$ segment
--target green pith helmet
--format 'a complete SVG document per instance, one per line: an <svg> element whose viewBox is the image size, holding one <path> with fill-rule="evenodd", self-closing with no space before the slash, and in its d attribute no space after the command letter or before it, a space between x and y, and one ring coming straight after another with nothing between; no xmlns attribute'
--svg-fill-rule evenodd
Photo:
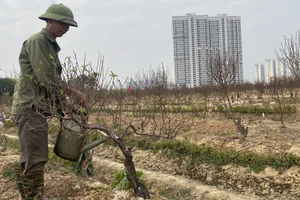
<svg viewBox="0 0 300 200"><path fill-rule="evenodd" d="M47 9L45 13L40 16L39 19L41 19L47 21L47 19L50 19L62 22L71 26L78 27L78 25L74 18L72 11L66 6L62 4L53 4Z"/></svg>

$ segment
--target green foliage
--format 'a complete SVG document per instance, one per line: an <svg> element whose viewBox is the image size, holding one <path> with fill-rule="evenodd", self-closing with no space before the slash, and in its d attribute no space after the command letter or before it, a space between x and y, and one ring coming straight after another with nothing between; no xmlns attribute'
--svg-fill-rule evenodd
<svg viewBox="0 0 300 200"><path fill-rule="evenodd" d="M165 140L159 141L151 140L139 137L129 136L131 137L124 138L127 144L133 145L137 148L144 149L151 149L154 153L163 152L164 155L172 158L181 159L188 159L191 168L199 164L204 163L212 165L222 165L233 164L245 167L247 167L254 172L257 173L265 169L266 165L272 167L275 169L279 169L283 170L288 168L294 165L300 165L300 157L295 156L291 154L267 155L244 151L237 151L233 149L220 149L216 147L212 147L203 145L198 145L185 141L178 141L174 139L170 140Z"/></svg>
<svg viewBox="0 0 300 200"><path fill-rule="evenodd" d="M119 172L115 174L114 180L111 184L111 188L113 189L117 189L124 190L130 189L130 185L126 177L126 173L124 169Z"/></svg>
<svg viewBox="0 0 300 200"><path fill-rule="evenodd" d="M163 112L170 113L193 113L204 112L205 109L202 107L197 106L193 105L192 106L183 108L182 106L172 105L169 107L163 107L163 108L160 106L164 105L164 102L161 103L152 108L145 108L141 110L141 113L139 112L138 115L135 112L135 116L142 116L140 113L144 114L145 116L149 113L159 113L163 111ZM110 114L113 114L119 112L118 110L114 109L102 108L102 110L99 110L99 108L93 108L89 111L92 113L103 112ZM134 112L134 108L126 108L128 109L123 108L122 112ZM130 105L132 104L128 104L126 105Z"/></svg>
<svg viewBox="0 0 300 200"><path fill-rule="evenodd" d="M16 125L17 127L16 122L9 120L7 120L3 122L3 127L6 128L16 127Z"/></svg>
<svg viewBox="0 0 300 200"><path fill-rule="evenodd" d="M204 119L205 117L204 113L196 112L195 113L195 117L201 118Z"/></svg>
<svg viewBox="0 0 300 200"><path fill-rule="evenodd" d="M124 169L115 173L114 181L111 184L111 188L114 189L122 190L126 190L130 189L130 185L126 177L126 170ZM139 180L145 185L146 185L145 181L139 178L143 175L143 172L141 171L136 171L136 175Z"/></svg>
<svg viewBox="0 0 300 200"><path fill-rule="evenodd" d="M58 133L60 128L59 125L57 125L53 123L49 123L48 126L48 133L51 134L57 134Z"/></svg>
<svg viewBox="0 0 300 200"><path fill-rule="evenodd" d="M10 180L14 180L15 179L14 170L15 167L13 163L11 163L9 164L4 166L3 171L2 169L2 173L3 177L4 177Z"/></svg>
<svg viewBox="0 0 300 200"><path fill-rule="evenodd" d="M7 138L7 144L10 148L15 149L20 149L20 144L18 139L11 138ZM1 141L2 143L2 138Z"/></svg>
<svg viewBox="0 0 300 200"><path fill-rule="evenodd" d="M12 96L14 92L14 87L15 83L14 79L8 78L0 78L0 89L3 93L7 93L10 96Z"/></svg>
<svg viewBox="0 0 300 200"><path fill-rule="evenodd" d="M218 105L217 108L218 109L214 111L217 112L223 113L225 110L225 109L222 105Z"/></svg>
<svg viewBox="0 0 300 200"><path fill-rule="evenodd" d="M263 114L261 113L270 114L280 114L280 110L279 107L268 107L246 106L234 106L236 107L232 107L232 111L236 113L247 114ZM174 105L169 106L171 107L167 107L162 110L168 113L194 113L197 115L195 116L204 117L200 114L206 110L203 107L192 105L188 107L185 107ZM285 114L291 114L296 113L296 107L294 106L289 105L282 107L282 112ZM160 106L156 106L156 107L152 109L146 108L148 109L142 109L140 114L139 112L140 117L142 112L146 116L148 114L146 113L161 112L161 110ZM225 107L221 105L218 105L216 109L212 110L213 112L217 112L221 113L228 114L229 110ZM117 110L111 109L102 109L102 112L107 112L105 113L112 114L118 112ZM100 112L100 110L96 108L91 109L91 113ZM123 109L124 112L133 112L133 109Z"/></svg>
<svg viewBox="0 0 300 200"><path fill-rule="evenodd" d="M53 151L53 148L49 148L48 156L49 160L53 163L51 164L58 165L62 165L67 168L67 169L71 171L75 169L74 168L76 162L63 159L62 159L56 155Z"/></svg>
<svg viewBox="0 0 300 200"><path fill-rule="evenodd" d="M174 113L179 113L183 111L182 107L180 106L178 106L172 105L170 111Z"/></svg>
<svg viewBox="0 0 300 200"><path fill-rule="evenodd" d="M101 136L99 132L94 130L93 130L89 132L89 141L95 141L101 139Z"/></svg>
<svg viewBox="0 0 300 200"><path fill-rule="evenodd" d="M77 111L79 115L85 115L87 112L86 107L83 107L81 106L77 108Z"/></svg>
<svg viewBox="0 0 300 200"><path fill-rule="evenodd" d="M237 113L246 114L263 114L261 113L270 114L279 114L280 112L280 111L279 107L258 107L254 106L250 107L240 106L235 106L237 107L233 107L233 111ZM297 107L288 105L289 106L286 106L282 107L282 112L285 114L289 114L296 113L296 108Z"/></svg>
<svg viewBox="0 0 300 200"><path fill-rule="evenodd" d="M190 110L192 113L203 112L204 112L204 109L200 107L197 107L193 105L194 106L191 106Z"/></svg>
<svg viewBox="0 0 300 200"><path fill-rule="evenodd" d="M85 162L89 157L90 156L90 152L88 151L84 151L86 152L81 153L79 160L74 163L75 164L74 166L74 170L75 170L77 175L79 176L80 175L87 175L89 177L93 177L95 175L94 172L94 168L92 164L90 162L88 165L86 168L87 169L83 169L84 166L83 166Z"/></svg>
<svg viewBox="0 0 300 200"><path fill-rule="evenodd" d="M236 132L232 130L229 130L225 133L221 133L222 136L231 136L236 134Z"/></svg>
<svg viewBox="0 0 300 200"><path fill-rule="evenodd" d="M119 76L111 71L110 72L110 76L113 78L117 78Z"/></svg>

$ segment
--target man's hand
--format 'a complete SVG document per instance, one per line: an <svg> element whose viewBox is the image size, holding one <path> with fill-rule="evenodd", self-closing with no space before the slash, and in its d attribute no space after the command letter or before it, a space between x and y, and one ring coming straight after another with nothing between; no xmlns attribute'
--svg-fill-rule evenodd
<svg viewBox="0 0 300 200"><path fill-rule="evenodd" d="M72 102L70 100L68 96L64 96L63 105L63 109L64 113L69 113L72 109Z"/></svg>
<svg viewBox="0 0 300 200"><path fill-rule="evenodd" d="M87 102L86 103L86 98L84 94L77 90L76 89L75 95L75 99L76 103L84 107L85 107Z"/></svg>
<svg viewBox="0 0 300 200"><path fill-rule="evenodd" d="M74 99L75 103L81 106L85 107L88 105L86 105L87 103L86 98L84 94L78 90L69 88L70 87L67 87L65 93L66 91L67 96L68 95Z"/></svg>

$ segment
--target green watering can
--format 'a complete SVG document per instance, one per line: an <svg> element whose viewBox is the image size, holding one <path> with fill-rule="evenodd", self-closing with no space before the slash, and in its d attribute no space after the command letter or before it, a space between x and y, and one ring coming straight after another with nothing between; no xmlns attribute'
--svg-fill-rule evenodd
<svg viewBox="0 0 300 200"><path fill-rule="evenodd" d="M76 161L79 160L80 154L93 148L107 141L109 139L100 139L84 145L85 139L87 136L86 130L85 130L78 125L75 121L71 120L63 120L61 126L61 128L58 134L56 142L53 150L56 155L64 159L72 161Z"/></svg>

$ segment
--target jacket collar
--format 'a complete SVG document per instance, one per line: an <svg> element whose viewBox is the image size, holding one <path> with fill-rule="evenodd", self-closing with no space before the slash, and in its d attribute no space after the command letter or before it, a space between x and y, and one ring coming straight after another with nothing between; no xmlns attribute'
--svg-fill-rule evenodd
<svg viewBox="0 0 300 200"><path fill-rule="evenodd" d="M52 43L54 43L57 48L57 52L59 52L61 49L57 42L55 41L57 40L54 40L51 34L47 29L43 28L41 31L41 34L45 35L46 38Z"/></svg>

